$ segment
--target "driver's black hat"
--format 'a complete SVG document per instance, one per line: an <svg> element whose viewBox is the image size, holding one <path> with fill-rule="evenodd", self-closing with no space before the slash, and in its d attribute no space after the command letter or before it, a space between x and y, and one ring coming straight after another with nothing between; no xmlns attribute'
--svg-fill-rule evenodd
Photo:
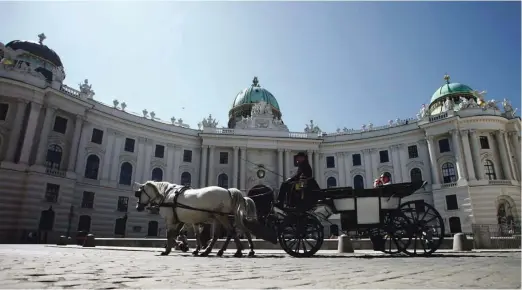
<svg viewBox="0 0 522 290"><path fill-rule="evenodd" d="M308 157L306 152L298 152L296 156L301 156L306 158L307 157Z"/></svg>

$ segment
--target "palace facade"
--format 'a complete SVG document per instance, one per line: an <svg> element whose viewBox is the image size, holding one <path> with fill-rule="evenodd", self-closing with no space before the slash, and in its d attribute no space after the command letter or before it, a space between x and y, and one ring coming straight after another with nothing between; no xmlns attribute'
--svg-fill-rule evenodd
<svg viewBox="0 0 522 290"><path fill-rule="evenodd" d="M152 237L164 233L163 221L157 214L135 211L132 183L150 180L163 180L200 187L211 185L239 188L246 191L259 183L277 189L281 182L297 171L292 157L299 151L307 151L320 187L337 187L371 188L375 178L383 174L389 175L394 183L427 180L428 186L405 200L425 200L436 207L444 219L447 232L470 232L473 224L519 223L520 219L521 122L509 102L486 101L480 93L463 84L451 82L447 75L444 84L434 92L430 105L422 107L416 118L394 120L383 126L365 125L359 129L340 129L332 133L322 132L312 120L302 132L291 132L284 123L282 111L275 97L254 78L253 82L236 96L228 114L229 120L227 128L219 128L215 119L208 115L195 129L174 117L167 123L145 109L140 115L133 112L126 105L115 100L111 106L98 101L87 79L76 89L66 86L64 66L58 54L44 44L45 35L41 34L39 42L13 41L0 45L0 235L1 242L18 242L30 231L47 232L52 238L64 234L72 236L79 230L89 231L100 237ZM326 226L327 235L336 231L335 227ZM339 217L333 216L331 222L340 226Z"/></svg>

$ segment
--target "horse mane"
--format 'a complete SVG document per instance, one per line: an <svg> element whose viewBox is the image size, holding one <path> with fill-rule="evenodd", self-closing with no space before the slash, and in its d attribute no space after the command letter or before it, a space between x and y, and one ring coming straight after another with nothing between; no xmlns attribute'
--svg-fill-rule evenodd
<svg viewBox="0 0 522 290"><path fill-rule="evenodd" d="M152 181L147 181L146 184L148 184L156 188L157 191L160 195L165 196L165 194L170 187L174 185L175 187L175 184L163 181L162 182Z"/></svg>

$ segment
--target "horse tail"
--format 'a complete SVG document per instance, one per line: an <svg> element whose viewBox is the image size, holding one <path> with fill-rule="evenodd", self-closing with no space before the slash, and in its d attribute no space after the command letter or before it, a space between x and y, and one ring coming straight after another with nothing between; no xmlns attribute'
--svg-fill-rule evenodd
<svg viewBox="0 0 522 290"><path fill-rule="evenodd" d="M245 199L241 191L235 188L232 188L228 190L231 194L232 200L232 207L234 210L234 217L237 224L242 229L247 229L244 223L245 217L249 219L255 218L257 220L256 212L255 207L255 203L253 213L249 208Z"/></svg>

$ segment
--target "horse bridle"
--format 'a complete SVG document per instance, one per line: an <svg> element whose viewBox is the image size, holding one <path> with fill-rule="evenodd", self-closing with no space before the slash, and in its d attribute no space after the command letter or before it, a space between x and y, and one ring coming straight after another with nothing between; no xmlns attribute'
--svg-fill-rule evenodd
<svg viewBox="0 0 522 290"><path fill-rule="evenodd" d="M157 192L157 191L155 188L156 193L155 197L151 197L144 189L144 186L142 186L138 189L140 190L135 191L135 197L138 198L138 204L139 204L145 207L150 204L150 208L158 207L163 203L166 196L163 196ZM141 195L144 194L148 197L148 203L146 204L142 204L141 201ZM155 203L154 201L159 197L161 198L159 203Z"/></svg>

